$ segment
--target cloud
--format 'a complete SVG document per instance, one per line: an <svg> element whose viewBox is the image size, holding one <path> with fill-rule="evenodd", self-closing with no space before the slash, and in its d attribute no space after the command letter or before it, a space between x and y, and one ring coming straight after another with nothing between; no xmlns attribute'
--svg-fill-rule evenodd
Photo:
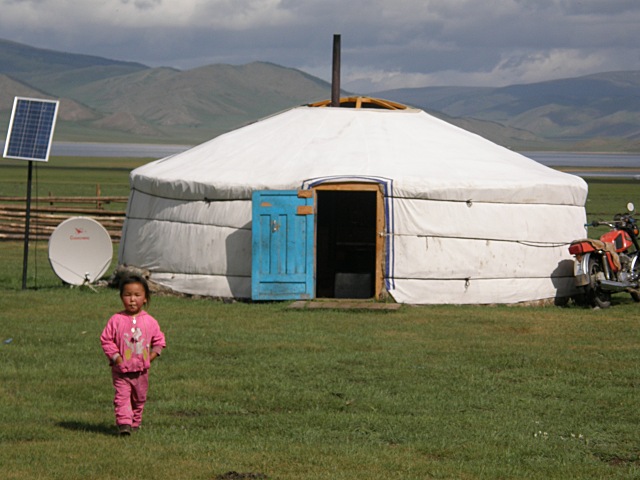
<svg viewBox="0 0 640 480"><path fill-rule="evenodd" d="M555 49L546 51L512 51L507 54L490 70L463 71L454 69L446 69L424 73L367 69L347 69L343 76L342 85L345 89L358 93L365 93L402 88L416 88L424 86L483 86L492 87L539 82L551 79L566 78L586 75L597 72L625 69L624 52L602 50L586 52L580 50ZM636 52L629 52L629 62L633 59L638 60Z"/></svg>
<svg viewBox="0 0 640 480"><path fill-rule="evenodd" d="M45 48L186 69L210 63L240 64L255 61L267 61L304 70L328 80L331 75L331 41L334 33L342 34L343 84L370 91L395 86L444 85L498 85L529 82L608 70L639 69L640 57L636 31L640 21L640 1L631 0L363 0L133 0L1 0L0 30L4 38Z"/></svg>

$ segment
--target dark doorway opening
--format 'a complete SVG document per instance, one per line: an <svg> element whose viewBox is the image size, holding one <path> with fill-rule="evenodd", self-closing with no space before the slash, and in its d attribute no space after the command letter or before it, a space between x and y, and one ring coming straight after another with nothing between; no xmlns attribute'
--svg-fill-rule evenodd
<svg viewBox="0 0 640 480"><path fill-rule="evenodd" d="M337 190L317 190L316 245L316 297L321 298L371 298L375 296L376 266L377 195L377 191Z"/></svg>

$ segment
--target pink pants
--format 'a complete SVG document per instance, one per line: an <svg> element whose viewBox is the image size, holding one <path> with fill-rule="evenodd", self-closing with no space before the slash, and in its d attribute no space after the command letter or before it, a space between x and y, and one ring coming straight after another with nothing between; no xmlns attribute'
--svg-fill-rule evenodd
<svg viewBox="0 0 640 480"><path fill-rule="evenodd" d="M130 425L133 427L139 427L142 419L142 415L147 396L148 386L148 371L123 373L112 370L113 385L115 389L114 404L116 423L119 425Z"/></svg>

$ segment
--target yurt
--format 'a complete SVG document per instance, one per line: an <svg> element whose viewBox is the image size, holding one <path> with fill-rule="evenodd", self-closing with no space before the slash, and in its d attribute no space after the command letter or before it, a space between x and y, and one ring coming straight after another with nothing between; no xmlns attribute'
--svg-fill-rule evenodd
<svg viewBox="0 0 640 480"><path fill-rule="evenodd" d="M208 296L252 299L325 298L385 298L408 304L503 304L565 298L574 293L572 263L567 246L571 241L584 236L586 184L580 177L556 171L417 109L375 99L344 98L339 108L327 106L327 102L293 108L230 132L183 152L139 167L130 174L130 194L119 252L119 263L149 270L152 281L179 292Z"/></svg>

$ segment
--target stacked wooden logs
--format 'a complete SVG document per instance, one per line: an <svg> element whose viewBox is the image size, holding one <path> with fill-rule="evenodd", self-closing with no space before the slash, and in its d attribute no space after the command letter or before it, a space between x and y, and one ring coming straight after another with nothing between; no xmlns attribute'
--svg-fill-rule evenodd
<svg viewBox="0 0 640 480"><path fill-rule="evenodd" d="M30 207L29 238L36 240L46 240L61 222L71 217L81 216L93 218L101 224L109 233L113 241L119 241L125 216L127 197L106 196L84 197L59 197L48 196L32 198ZM16 197L0 196L0 240L24 240L27 202L25 197Z"/></svg>

